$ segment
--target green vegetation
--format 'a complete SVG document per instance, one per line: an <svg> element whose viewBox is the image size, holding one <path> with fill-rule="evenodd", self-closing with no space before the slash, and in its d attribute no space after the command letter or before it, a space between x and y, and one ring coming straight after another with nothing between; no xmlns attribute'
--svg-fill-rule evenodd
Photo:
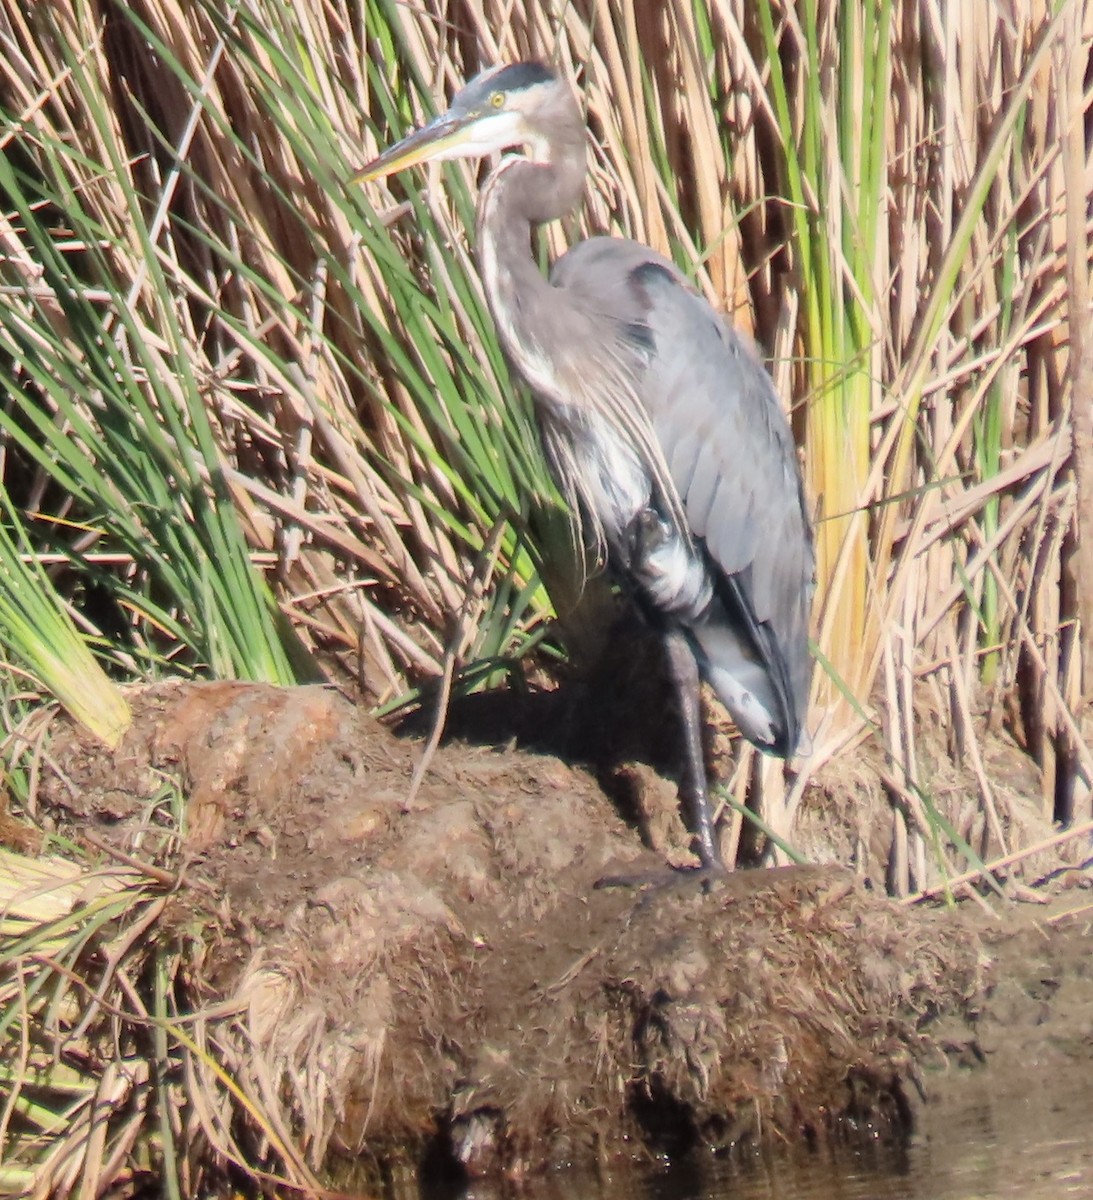
<svg viewBox="0 0 1093 1200"><path fill-rule="evenodd" d="M1040 768L1042 818L1061 818L1091 762L1076 725L1090 632L1078 626L1087 481L1075 388L1091 394L1069 342L1091 269L1081 168L1065 159L1091 103L1079 61L1092 18L1073 0L1032 15L932 0L833 5L819 0L678 0L662 5L395 3L391 0L151 0L140 7L88 0L29 5L0 0L5 51L0 62L0 648L9 794L32 809L37 767L24 726L51 699L105 744L116 745L130 718L124 685L177 675L287 683L334 677L386 712L415 701L455 666L455 687L478 688L525 669L566 592L566 536L525 397L510 386L468 251L475 181L466 165L447 166L437 189L412 176L364 189L345 185L351 169L422 116L484 60L538 56L557 64L583 96L592 132L586 206L575 221L543 232L544 253L591 232L632 235L673 256L712 302L758 338L792 413L817 514L818 582L812 750L791 787L743 753L731 787L738 821L746 794L788 856L804 791L869 739L893 808L891 885L904 896L975 865L988 836L1014 850L983 763L985 730L1002 728ZM0 849L0 1042L17 1053L0 1087L0 1191L40 1181L89 1193L130 1154L160 1164L183 1195L186 1166L164 1100L183 1069L216 1075L216 1059L174 1012L178 953L125 939L153 927L168 879L165 850L153 874L55 845L47 858ZM940 809L921 776L924 736L972 765L980 792L961 821ZM72 1065L108 1025L131 1072L91 1080ZM128 1115L91 1154L86 1116L95 1103ZM310 1176L277 1129L266 1140L299 1185ZM80 989L91 951L112 966ZM154 1113L157 1133L134 1150Z"/></svg>

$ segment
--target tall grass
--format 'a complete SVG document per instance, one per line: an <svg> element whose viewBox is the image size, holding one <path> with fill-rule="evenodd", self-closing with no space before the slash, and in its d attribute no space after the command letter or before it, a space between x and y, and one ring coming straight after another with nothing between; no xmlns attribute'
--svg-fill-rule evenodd
<svg viewBox="0 0 1093 1200"><path fill-rule="evenodd" d="M60 130L41 124L33 136L19 118L6 135L0 166L0 191L9 209L4 216L6 317L0 329L3 382L16 403L0 416L0 428L31 478L9 488L77 565L91 548L128 552L138 575L111 587L115 604L137 617L135 634L148 659L152 627L191 645L201 663L221 675L243 675L286 682L295 677L271 593L252 568L191 353L196 331L157 261L157 216L142 207L142 198L118 133L116 113L77 25L53 24L53 13L40 12L40 36L55 49L58 72L80 101L78 126L69 110Z"/></svg>
<svg viewBox="0 0 1093 1200"><path fill-rule="evenodd" d="M546 608L521 528L529 497L549 492L523 408L501 404L500 359L465 264L434 263L446 284L425 297L384 224L343 184L363 101L383 85L381 71L361 59L344 79L332 72L345 55L335 23L300 39L302 12L274 2L257 9L230 5L58 6L8 14L14 42L3 90L8 121L2 190L8 201L9 317L2 329L7 388L21 399L3 425L34 474L17 492L52 536L47 547L86 569L86 551L123 553L127 570L98 577L142 667L155 656L225 674L285 680L314 673L295 638L344 657L365 692L376 699L438 672L447 637L489 528L505 522L497 595L508 598L465 656L502 655L527 638L526 618L503 646L495 630L514 625L505 614ZM450 240L420 204L415 218L438 246ZM293 634L271 604L270 582L277 582ZM245 539L265 569L265 581L247 561ZM371 101L394 116L395 95Z"/></svg>
<svg viewBox="0 0 1093 1200"><path fill-rule="evenodd" d="M990 748L1002 734L1037 764L1042 822L1089 814L1088 707L1093 669L1093 337L1089 332L1093 6L1070 0L1007 7L928 0L668 0L550 0L532 5L473 0L195 0L59 0L31 5L0 0L0 574L5 713L15 678L49 691L110 742L129 716L115 680L181 671L286 680L341 670L373 704L391 705L453 670L475 687L533 647L566 586L550 569L567 548L525 397L509 384L468 251L475 183L467 167L396 181L377 208L345 178L485 63L534 56L553 62L579 92L589 120L591 169L581 212L544 233L550 254L593 232L635 236L673 257L715 305L759 340L793 419L816 516L819 554L811 750L789 791L768 767L761 797L771 839L790 848L808 786L868 739L893 811L884 857L892 890L906 894L975 864L977 854L1019 852L1020 824L1000 796ZM173 951L127 935L159 912L163 878L32 860L0 853L0 1038L16 1065L2 1069L0 1185L98 1191L158 1113L158 1144L143 1160L186 1191L186 1158L175 1154L177 1067L224 1074L173 1013ZM88 946L126 986L88 1021L74 965ZM113 1037L126 1067L94 1079L71 1067L89 1030ZM975 796L933 794L928 761L940 746L965 763ZM227 1108L216 1108L202 1128L225 1161L242 1161ZM307 1168L274 1128L262 1130L297 1186L314 1185ZM732 785L738 803L753 784L746 753Z"/></svg>
<svg viewBox="0 0 1093 1200"><path fill-rule="evenodd" d="M79 630L32 547L18 514L5 493L0 498L0 633L10 655L31 674L30 684L58 700L72 717L96 735L108 748L116 748L130 722L130 712L125 700L93 656L86 635Z"/></svg>
<svg viewBox="0 0 1093 1200"><path fill-rule="evenodd" d="M294 0L151 0L140 6L69 0L46 6L3 5L5 321L0 322L9 492L32 512L41 547L95 585L79 616L123 648L116 663L132 672L177 665L285 678L311 670L305 649L339 660L373 701L390 702L458 660L477 681L533 644L551 607L540 569L558 556L537 516L555 504L524 398L509 385L467 251L474 184L466 167L446 168L443 188L401 179L379 211L345 181L350 167L401 133L485 62L535 55L555 63L580 92L589 120L591 169L582 212L546 232L551 253L592 231L633 235L668 253L768 354L801 443L820 547L812 751L790 796L770 795L768 818L787 837L805 784L835 757L877 730L900 787L920 786L920 731L938 728L952 752L981 760L982 720L1006 726L1042 768L1044 816L1067 816L1090 770L1077 725L1083 655L1074 513L1083 458L1071 456L1074 368L1069 338L1089 268L1081 127L1090 99L1079 61L1093 18L1074 0L1005 17L930 0L861 5L703 0L648 6L563 0L534 6L334 0L320 9ZM480 621L466 621L467 597L490 578Z"/></svg>

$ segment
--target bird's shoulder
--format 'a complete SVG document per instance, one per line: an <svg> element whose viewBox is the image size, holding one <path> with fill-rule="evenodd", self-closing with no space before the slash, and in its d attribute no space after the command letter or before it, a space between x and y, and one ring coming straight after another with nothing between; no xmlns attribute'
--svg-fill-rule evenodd
<svg viewBox="0 0 1093 1200"><path fill-rule="evenodd" d="M672 367L672 381L704 393L722 411L738 399L765 418L780 407L752 339L728 324L671 260L649 247L629 239L600 236L580 242L557 260L551 273L551 284L566 291L570 299L593 323L607 323L615 341L630 341L632 350L642 353L652 369L651 383L657 379L665 365ZM648 398L652 405L679 398L667 389L663 395L655 393ZM772 436L779 442L784 422L775 421Z"/></svg>
<svg viewBox="0 0 1093 1200"><path fill-rule="evenodd" d="M563 289L593 317L600 315L623 322L645 323L651 306L646 285L654 280L685 293L692 290L685 277L669 259L643 244L631 240L599 235L578 243L556 261L551 272L551 285Z"/></svg>

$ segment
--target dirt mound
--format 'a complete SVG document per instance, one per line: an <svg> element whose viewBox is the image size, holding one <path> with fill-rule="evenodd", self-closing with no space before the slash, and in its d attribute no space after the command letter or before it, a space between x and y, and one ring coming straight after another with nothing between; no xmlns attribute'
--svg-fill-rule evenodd
<svg viewBox="0 0 1093 1200"><path fill-rule="evenodd" d="M412 804L405 802L419 746L401 741L331 689L171 683L135 697L136 723L117 754L107 756L70 728L54 738L38 804L53 824L147 858L162 824L154 799L165 771L181 776L187 798L181 881L158 937L172 932L188 948L190 1001L229 1014L214 1039L226 1064L292 1128L317 1163L332 1151L381 1159L433 1153L477 1173L654 1147L729 1146L757 1137L813 1137L848 1128L892 1129L906 1125L909 1081L931 1016L974 1009L985 985L986 958L959 919L898 908L835 867L738 873L706 891L692 882L640 888L596 888L606 874L665 873L587 774L551 757L454 745L438 751Z"/></svg>

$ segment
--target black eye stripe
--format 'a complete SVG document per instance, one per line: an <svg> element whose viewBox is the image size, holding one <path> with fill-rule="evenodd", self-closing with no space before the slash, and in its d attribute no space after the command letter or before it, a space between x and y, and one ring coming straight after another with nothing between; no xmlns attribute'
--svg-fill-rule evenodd
<svg viewBox="0 0 1093 1200"><path fill-rule="evenodd" d="M491 82L496 89L507 91L517 91L526 89L536 85L552 81L555 77L551 71L540 63L534 62L524 62L505 67L492 78Z"/></svg>

